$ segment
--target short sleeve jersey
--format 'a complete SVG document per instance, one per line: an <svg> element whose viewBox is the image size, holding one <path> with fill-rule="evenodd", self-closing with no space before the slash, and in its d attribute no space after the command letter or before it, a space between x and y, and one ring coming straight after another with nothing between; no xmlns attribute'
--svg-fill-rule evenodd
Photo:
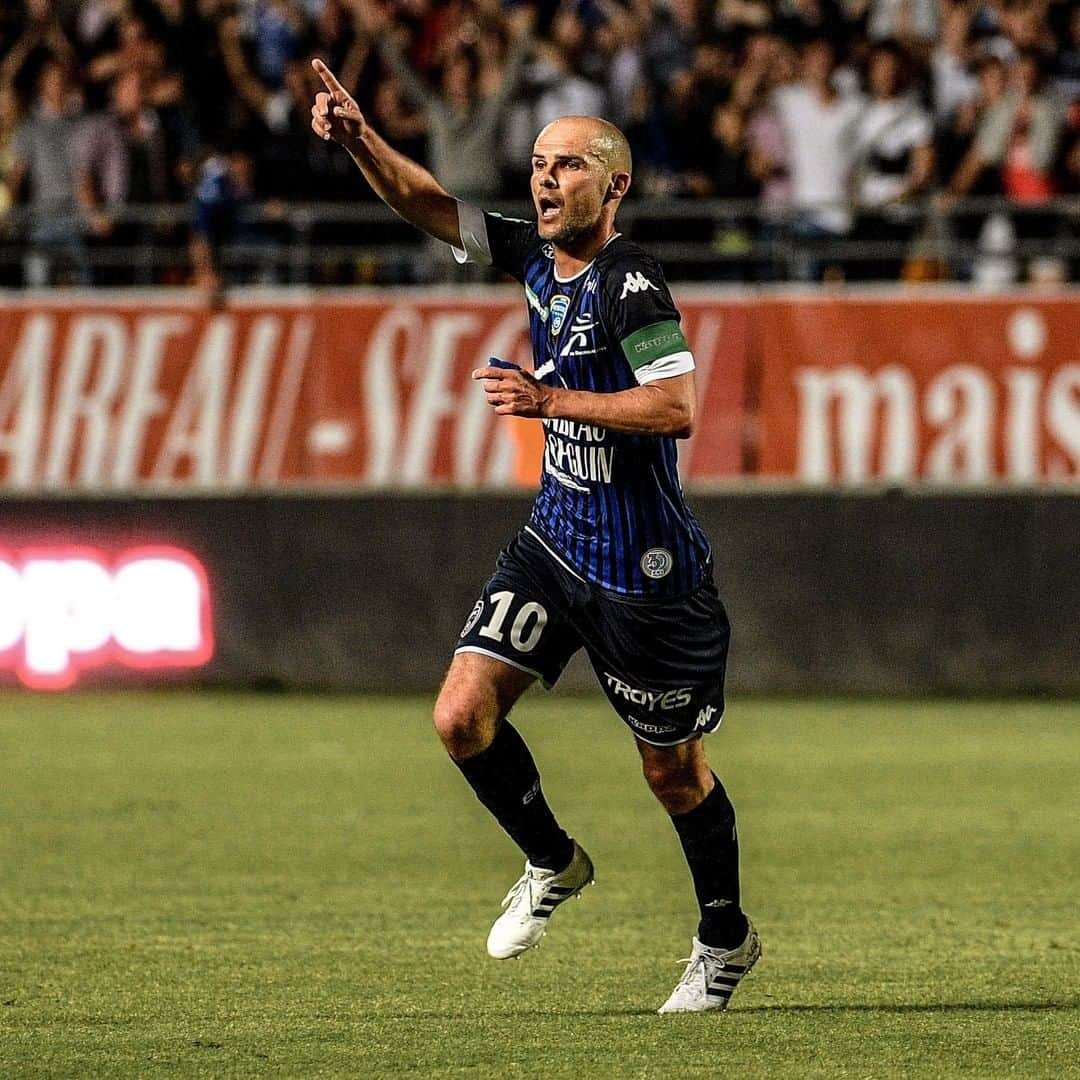
<svg viewBox="0 0 1080 1080"><path fill-rule="evenodd" d="M669 437L629 434L568 420L546 419L541 484L527 528L566 566L589 583L627 597L673 597L693 591L706 578L711 554L703 532L686 505L678 475L676 439ZM691 371L695 364L680 326L680 317L657 262L639 247L616 233L590 264L567 281L556 276L553 246L540 238L534 223L505 218L459 203L460 230L464 249L454 251L458 258L498 267L523 283L529 314L535 377L547 385L609 394Z"/></svg>

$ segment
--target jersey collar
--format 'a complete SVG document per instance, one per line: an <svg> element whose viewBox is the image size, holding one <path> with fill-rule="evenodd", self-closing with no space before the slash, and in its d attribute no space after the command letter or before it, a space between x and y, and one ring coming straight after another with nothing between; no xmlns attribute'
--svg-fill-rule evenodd
<svg viewBox="0 0 1080 1080"><path fill-rule="evenodd" d="M552 267L554 277L556 282L560 284L566 284L575 281L592 268L595 262L596 255L592 260L576 273L566 278L560 277L557 271ZM622 235L618 232L614 232L605 242L600 251L604 250L613 240Z"/></svg>

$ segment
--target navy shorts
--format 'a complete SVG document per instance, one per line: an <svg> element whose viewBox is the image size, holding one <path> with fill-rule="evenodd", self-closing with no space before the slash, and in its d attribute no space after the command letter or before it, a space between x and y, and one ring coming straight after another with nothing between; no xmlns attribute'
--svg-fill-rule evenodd
<svg viewBox="0 0 1080 1080"><path fill-rule="evenodd" d="M626 598L591 585L571 570L529 530L524 530L499 554L495 571L464 625L456 651L488 655L540 678L547 687L554 686L573 654L584 648L610 704L638 738L655 746L672 746L718 728L724 710L724 680L730 632L727 616L711 579L687 595L667 600Z"/></svg>

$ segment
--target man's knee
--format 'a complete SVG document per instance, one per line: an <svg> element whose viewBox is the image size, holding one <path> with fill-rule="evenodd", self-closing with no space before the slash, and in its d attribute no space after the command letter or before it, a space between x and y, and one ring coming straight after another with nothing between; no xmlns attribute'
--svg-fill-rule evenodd
<svg viewBox="0 0 1080 1080"><path fill-rule="evenodd" d="M433 715L434 725L448 753L458 761L482 752L494 739L500 719L496 710L482 705L476 698L457 695L444 690L437 699Z"/></svg>
<svg viewBox="0 0 1080 1080"><path fill-rule="evenodd" d="M436 701L433 718L436 729L449 754L458 761L474 756L488 747L494 739L500 724L512 706L534 679L532 675L482 655L462 653L455 656Z"/></svg>
<svg viewBox="0 0 1080 1080"><path fill-rule="evenodd" d="M686 813L698 806L708 794L713 784L712 775L702 754L681 752L681 748L673 748L669 751L642 751L643 774L651 790L667 811L672 814Z"/></svg>

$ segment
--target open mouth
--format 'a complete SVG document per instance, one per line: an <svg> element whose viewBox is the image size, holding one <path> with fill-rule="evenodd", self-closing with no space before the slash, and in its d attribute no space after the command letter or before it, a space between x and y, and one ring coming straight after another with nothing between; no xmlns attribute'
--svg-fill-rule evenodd
<svg viewBox="0 0 1080 1080"><path fill-rule="evenodd" d="M557 216L561 210L561 204L551 197L542 195L538 200L538 207L541 220L551 220Z"/></svg>

